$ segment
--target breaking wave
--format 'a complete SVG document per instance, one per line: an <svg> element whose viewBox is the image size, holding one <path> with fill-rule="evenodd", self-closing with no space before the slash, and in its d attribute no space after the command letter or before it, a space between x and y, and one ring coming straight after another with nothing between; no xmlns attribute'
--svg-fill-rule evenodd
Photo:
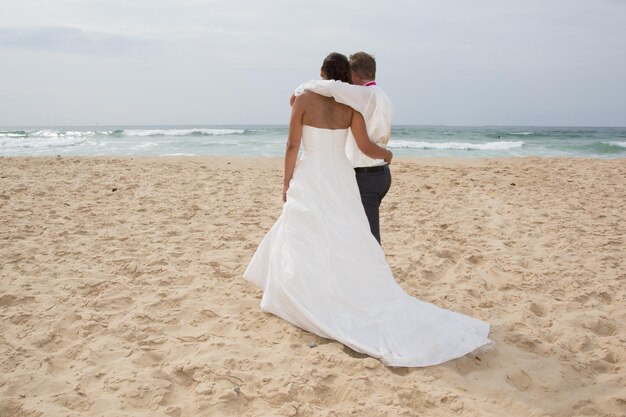
<svg viewBox="0 0 626 417"><path fill-rule="evenodd" d="M524 141L502 141L482 143L447 142L440 143L434 142L421 142L401 140L390 140L388 147L393 148L430 149L445 150L506 150L516 148L520 148L524 145Z"/></svg>

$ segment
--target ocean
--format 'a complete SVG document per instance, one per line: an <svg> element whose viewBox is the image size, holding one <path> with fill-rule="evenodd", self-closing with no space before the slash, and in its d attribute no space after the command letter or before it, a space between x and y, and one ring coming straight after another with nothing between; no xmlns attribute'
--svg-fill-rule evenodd
<svg viewBox="0 0 626 417"><path fill-rule="evenodd" d="M22 127L0 128L0 156L193 156L200 155L223 156L283 156L288 129L286 125L255 125L199 126L142 126ZM396 125L393 129L389 147L396 156L461 158L534 156L550 157L626 158L626 127L534 127L498 126L468 127Z"/></svg>

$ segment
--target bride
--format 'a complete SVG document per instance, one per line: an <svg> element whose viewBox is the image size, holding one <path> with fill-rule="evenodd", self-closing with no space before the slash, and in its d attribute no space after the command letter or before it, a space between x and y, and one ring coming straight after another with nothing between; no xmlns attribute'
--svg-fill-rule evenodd
<svg viewBox="0 0 626 417"><path fill-rule="evenodd" d="M292 109L285 160L283 199L285 203L280 217L262 241L244 274L245 279L264 290L260 309L274 314L311 333L340 342L354 350L381 359L385 365L418 367L438 364L464 355L490 342L488 323L421 301L406 294L394 279L380 246L372 234L360 197L354 171L345 154L345 143L350 128L361 151L371 157L392 161L391 152L372 143L367 136L365 123L360 113L330 98L307 92L297 98ZM326 58L321 69L321 77L350 83L350 71L347 57L333 52ZM297 155L302 142L305 150L296 167Z"/></svg>

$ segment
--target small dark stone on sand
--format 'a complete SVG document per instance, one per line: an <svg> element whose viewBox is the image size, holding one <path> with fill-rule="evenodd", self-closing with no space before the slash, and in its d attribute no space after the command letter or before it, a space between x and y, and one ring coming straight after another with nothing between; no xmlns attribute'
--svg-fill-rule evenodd
<svg viewBox="0 0 626 417"><path fill-rule="evenodd" d="M318 346L316 343L312 342L308 344L309 349L310 348L314 348Z"/></svg>
<svg viewBox="0 0 626 417"><path fill-rule="evenodd" d="M227 162L227 164L232 164L229 162Z"/></svg>
<svg viewBox="0 0 626 417"><path fill-rule="evenodd" d="M241 392L240 387L235 387L234 390L237 395L239 395Z"/></svg>
<svg viewBox="0 0 626 417"><path fill-rule="evenodd" d="M66 202L62 203L66 206L69 206L70 204Z"/></svg>
<svg viewBox="0 0 626 417"><path fill-rule="evenodd" d="M118 191L117 190L117 188L112 188L112 192Z"/></svg>
<svg viewBox="0 0 626 417"><path fill-rule="evenodd" d="M516 183L512 183L509 185L513 186L516 186Z"/></svg>

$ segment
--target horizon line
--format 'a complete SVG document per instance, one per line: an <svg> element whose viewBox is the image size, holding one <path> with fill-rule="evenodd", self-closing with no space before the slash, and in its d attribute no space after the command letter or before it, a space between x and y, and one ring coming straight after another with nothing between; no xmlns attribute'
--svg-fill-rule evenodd
<svg viewBox="0 0 626 417"><path fill-rule="evenodd" d="M148 127L222 127L266 126L268 127L273 126L289 127L289 123L233 123L211 124L195 123L171 124L110 124L34 124L30 125L26 124L18 125L0 125L0 129L37 128L64 128L73 127L77 128L86 127L127 127L131 128ZM551 125L533 124L432 124L410 123L394 123L391 128L404 126L421 127L513 127L557 128L626 128L626 125L588 125L578 124L574 125L556 124Z"/></svg>

